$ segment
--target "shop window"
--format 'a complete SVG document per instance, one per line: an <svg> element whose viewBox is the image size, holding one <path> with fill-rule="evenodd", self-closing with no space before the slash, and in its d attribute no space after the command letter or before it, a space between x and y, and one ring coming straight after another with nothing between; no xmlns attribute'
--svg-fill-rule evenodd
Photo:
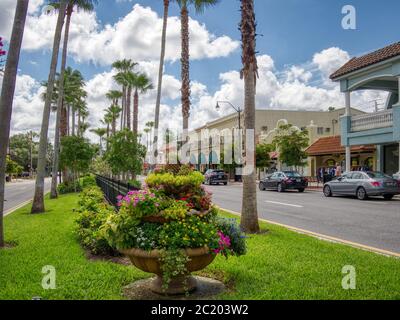
<svg viewBox="0 0 400 320"><path fill-rule="evenodd" d="M323 135L324 133L324 128L322 127L318 127L317 130L318 135Z"/></svg>
<svg viewBox="0 0 400 320"><path fill-rule="evenodd" d="M326 128L325 131L327 134L330 134L331 130L331 128Z"/></svg>

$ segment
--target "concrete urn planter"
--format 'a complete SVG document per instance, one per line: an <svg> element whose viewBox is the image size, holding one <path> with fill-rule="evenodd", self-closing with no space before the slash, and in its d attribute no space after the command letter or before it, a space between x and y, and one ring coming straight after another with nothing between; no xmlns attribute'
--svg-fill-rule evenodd
<svg viewBox="0 0 400 320"><path fill-rule="evenodd" d="M183 249L190 260L187 264L186 267L188 274L184 276L180 276L172 279L167 290L162 289L163 281L160 260L160 251L156 250L150 251L150 252L138 249L134 249L120 250L121 253L127 256L135 267L145 272L155 274L157 277L152 281L150 289L157 294L166 295L179 295L195 291L197 286L195 278L191 276L191 273L202 270L212 263L215 258L215 254L214 256L207 247L192 249Z"/></svg>

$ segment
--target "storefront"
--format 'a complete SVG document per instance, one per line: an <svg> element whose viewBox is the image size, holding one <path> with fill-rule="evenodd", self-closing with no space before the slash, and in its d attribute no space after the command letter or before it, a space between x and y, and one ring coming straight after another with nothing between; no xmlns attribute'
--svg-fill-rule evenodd
<svg viewBox="0 0 400 320"><path fill-rule="evenodd" d="M309 147L306 151L310 159L308 159L310 172L312 176L322 180L325 175L328 175L332 177L340 175L345 171L346 166L345 162L346 158L345 148L341 146L341 139L339 135L335 137L331 137L321 138ZM375 146L356 146L351 148L351 171L374 171L377 167L376 153Z"/></svg>

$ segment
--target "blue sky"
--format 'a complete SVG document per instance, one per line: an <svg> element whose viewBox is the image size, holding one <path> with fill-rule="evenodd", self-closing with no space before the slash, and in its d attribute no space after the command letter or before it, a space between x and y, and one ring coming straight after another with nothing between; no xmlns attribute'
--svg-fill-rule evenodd
<svg viewBox="0 0 400 320"><path fill-rule="evenodd" d="M400 40L398 33L398 15L400 4L399 0L255 0L259 36L257 46L259 54L260 76L257 101L257 108L324 110L331 106L343 106L342 97L337 86L328 80L329 74L353 56L363 54ZM108 103L104 97L104 92L115 87L112 83L111 63L118 58L131 58L139 62L143 71L148 73L156 83L159 52L160 25L163 9L161 0L101 0L96 7L95 14L89 15L80 13L73 16L68 65L81 71L88 83L89 106L92 111L91 121L93 126L98 126L104 109ZM242 103L242 84L237 73L241 67L240 34L238 28L240 17L240 0L221 0L219 4L200 15L190 10L196 41L197 48L191 47L192 53L197 58L191 61L191 78L193 86L191 127L196 127L232 111L227 108L216 114L214 106L217 99L229 100L238 105ZM48 73L55 17L44 17L40 14L44 0L31 0L31 5L20 65L20 82L13 119L13 131L19 131L23 128L38 128L42 106L38 94L39 83L47 78ZM162 116L167 117L178 127L180 122L179 89L180 70L179 11L177 4L172 3L170 8L169 41L167 45L170 51L166 64ZM1 0L0 5L0 36L8 37L12 21L14 0ZM343 5L353 5L357 11L357 30L343 30L341 23L343 17L342 10ZM155 92L151 93L142 99L141 123L151 120L154 113ZM382 93L357 93L354 103L361 108L370 104L371 100L384 98Z"/></svg>
<svg viewBox="0 0 400 320"><path fill-rule="evenodd" d="M258 43L258 51L262 54L268 54L273 58L277 68L281 69L288 65L295 65L304 63L310 60L314 53L333 46L337 46L353 55L358 55L381 47L393 42L399 41L398 28L398 12L400 12L400 2L396 0L386 0L380 1L366 0L255 0L259 34ZM223 0L217 6L199 15L191 12L192 17L205 24L208 30L217 35L227 35L234 39L239 40L240 36L237 26L240 19L239 0ZM217 75L226 70L240 69L240 49L227 57L210 60L192 62L191 78L207 84L212 88L216 89L218 82ZM113 3L115 0L102 0L96 8L97 17L102 24L114 24L131 10L134 3L138 3L144 6L149 6L161 16L163 8L162 1L153 0ZM47 76L46 63L48 64L49 52L24 52L22 58L21 69L36 78L45 79ZM342 8L345 4L353 4L357 10L357 30L345 30L341 28ZM101 67L90 64L78 65L71 59L69 64L73 67L79 67L88 78L99 72L107 70L107 67ZM179 77L179 63L167 64L166 71ZM170 15L179 16L179 8L176 4L172 4ZM32 66L31 61L38 63Z"/></svg>

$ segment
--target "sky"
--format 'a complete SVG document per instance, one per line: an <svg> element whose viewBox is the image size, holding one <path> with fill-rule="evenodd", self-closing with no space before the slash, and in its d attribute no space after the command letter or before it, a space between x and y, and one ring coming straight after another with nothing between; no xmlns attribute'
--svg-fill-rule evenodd
<svg viewBox="0 0 400 320"><path fill-rule="evenodd" d="M329 81L329 75L352 57L361 55L400 40L398 34L398 15L400 4L399 0L255 0L258 36L257 41L258 60L260 77L258 81L256 104L258 109L311 110L326 110L330 107L342 107L344 101L337 84ZM111 89L119 89L113 80L112 62L118 59L129 58L139 63L137 70L147 73L156 85L159 60L163 8L161 0L100 0L93 13L75 12L72 21L68 60L68 66L80 70L85 77L90 113L89 121L92 128L100 128L104 111L110 105L104 95ZM241 60L240 34L238 27L240 20L240 0L221 0L219 4L199 15L190 7L190 35L192 104L190 125L193 129L233 111L226 105L219 111L215 110L216 100L227 100L238 106L243 105L243 83L240 78ZM56 15L43 13L46 0L30 0L30 4L20 63L12 121L12 134L30 130L39 131L43 109L41 81L47 80L56 19ZM167 50L161 113L162 127L181 128L180 89L180 31L179 6L171 3L167 40ZM0 0L0 35L7 42L10 36L16 0ZM154 120L156 89L140 97L140 128L144 129L145 122ZM375 99L385 99L386 93L366 91L353 94L353 105L369 112ZM346 5L353 5L356 10L356 30L344 30L342 26L342 8ZM54 128L54 114L50 131L52 135Z"/></svg>

